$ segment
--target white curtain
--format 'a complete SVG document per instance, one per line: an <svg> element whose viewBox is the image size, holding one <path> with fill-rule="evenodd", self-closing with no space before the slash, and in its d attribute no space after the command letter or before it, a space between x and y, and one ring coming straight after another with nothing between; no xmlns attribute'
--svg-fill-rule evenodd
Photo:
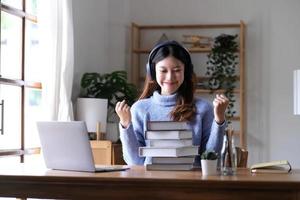
<svg viewBox="0 0 300 200"><path fill-rule="evenodd" d="M72 0L43 0L39 2L38 17L38 21L40 33L40 40L41 54L39 58L41 61L41 67L43 68L42 87L42 96L43 120L50 120L69 121L74 119L71 98L73 80L74 60L74 45L73 28L72 5Z"/></svg>

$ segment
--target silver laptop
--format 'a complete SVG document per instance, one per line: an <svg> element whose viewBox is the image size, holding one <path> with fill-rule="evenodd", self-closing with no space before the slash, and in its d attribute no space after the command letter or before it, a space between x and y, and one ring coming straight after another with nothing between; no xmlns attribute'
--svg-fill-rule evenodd
<svg viewBox="0 0 300 200"><path fill-rule="evenodd" d="M95 166L92 152L88 135L87 128L85 122L80 121L62 122L52 121L44 122L37 122L37 126L39 134L41 145L42 150L46 167L50 169L78 171L95 172L116 171L125 170L129 168L125 166L99 165Z"/></svg>

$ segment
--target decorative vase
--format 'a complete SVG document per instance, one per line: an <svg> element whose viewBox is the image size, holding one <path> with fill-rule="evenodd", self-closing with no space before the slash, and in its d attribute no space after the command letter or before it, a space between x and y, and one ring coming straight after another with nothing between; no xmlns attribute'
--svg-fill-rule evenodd
<svg viewBox="0 0 300 200"><path fill-rule="evenodd" d="M233 132L230 128L229 130L226 130L224 135L222 151L221 152L221 174L226 176L229 175L235 175L236 173L237 168L237 164L236 149L234 143Z"/></svg>

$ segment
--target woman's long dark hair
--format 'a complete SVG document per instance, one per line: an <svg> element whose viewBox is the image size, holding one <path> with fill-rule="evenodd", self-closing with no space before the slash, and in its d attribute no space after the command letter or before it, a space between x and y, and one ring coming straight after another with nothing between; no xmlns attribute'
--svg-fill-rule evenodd
<svg viewBox="0 0 300 200"><path fill-rule="evenodd" d="M159 49L157 51L150 64L150 68L155 73L155 64L169 56L172 56L177 59L181 61L184 65L184 80L182 84L178 89L177 94L178 96L175 107L173 109L170 114L172 120L177 121L192 121L196 113L196 108L194 102L194 95L195 89L196 77L193 71L193 67L189 53L182 47L178 45L174 45L170 44L170 45L163 46ZM139 98L139 99L143 99L148 98L153 95L153 91L157 90L161 91L161 89L156 80L156 79L152 80L148 74L145 81L143 91Z"/></svg>

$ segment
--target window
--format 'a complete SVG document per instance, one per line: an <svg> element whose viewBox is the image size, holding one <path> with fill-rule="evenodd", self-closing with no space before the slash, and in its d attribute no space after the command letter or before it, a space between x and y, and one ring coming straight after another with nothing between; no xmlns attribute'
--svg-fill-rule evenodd
<svg viewBox="0 0 300 200"><path fill-rule="evenodd" d="M7 160L14 162L25 162L24 157L39 150L39 143L36 131L35 121L39 118L42 87L39 77L41 69L38 65L37 54L39 43L38 35L37 10L38 0L1 0L1 31L0 35L1 41L1 48L0 52L1 56L0 75L0 162L8 156Z"/></svg>

